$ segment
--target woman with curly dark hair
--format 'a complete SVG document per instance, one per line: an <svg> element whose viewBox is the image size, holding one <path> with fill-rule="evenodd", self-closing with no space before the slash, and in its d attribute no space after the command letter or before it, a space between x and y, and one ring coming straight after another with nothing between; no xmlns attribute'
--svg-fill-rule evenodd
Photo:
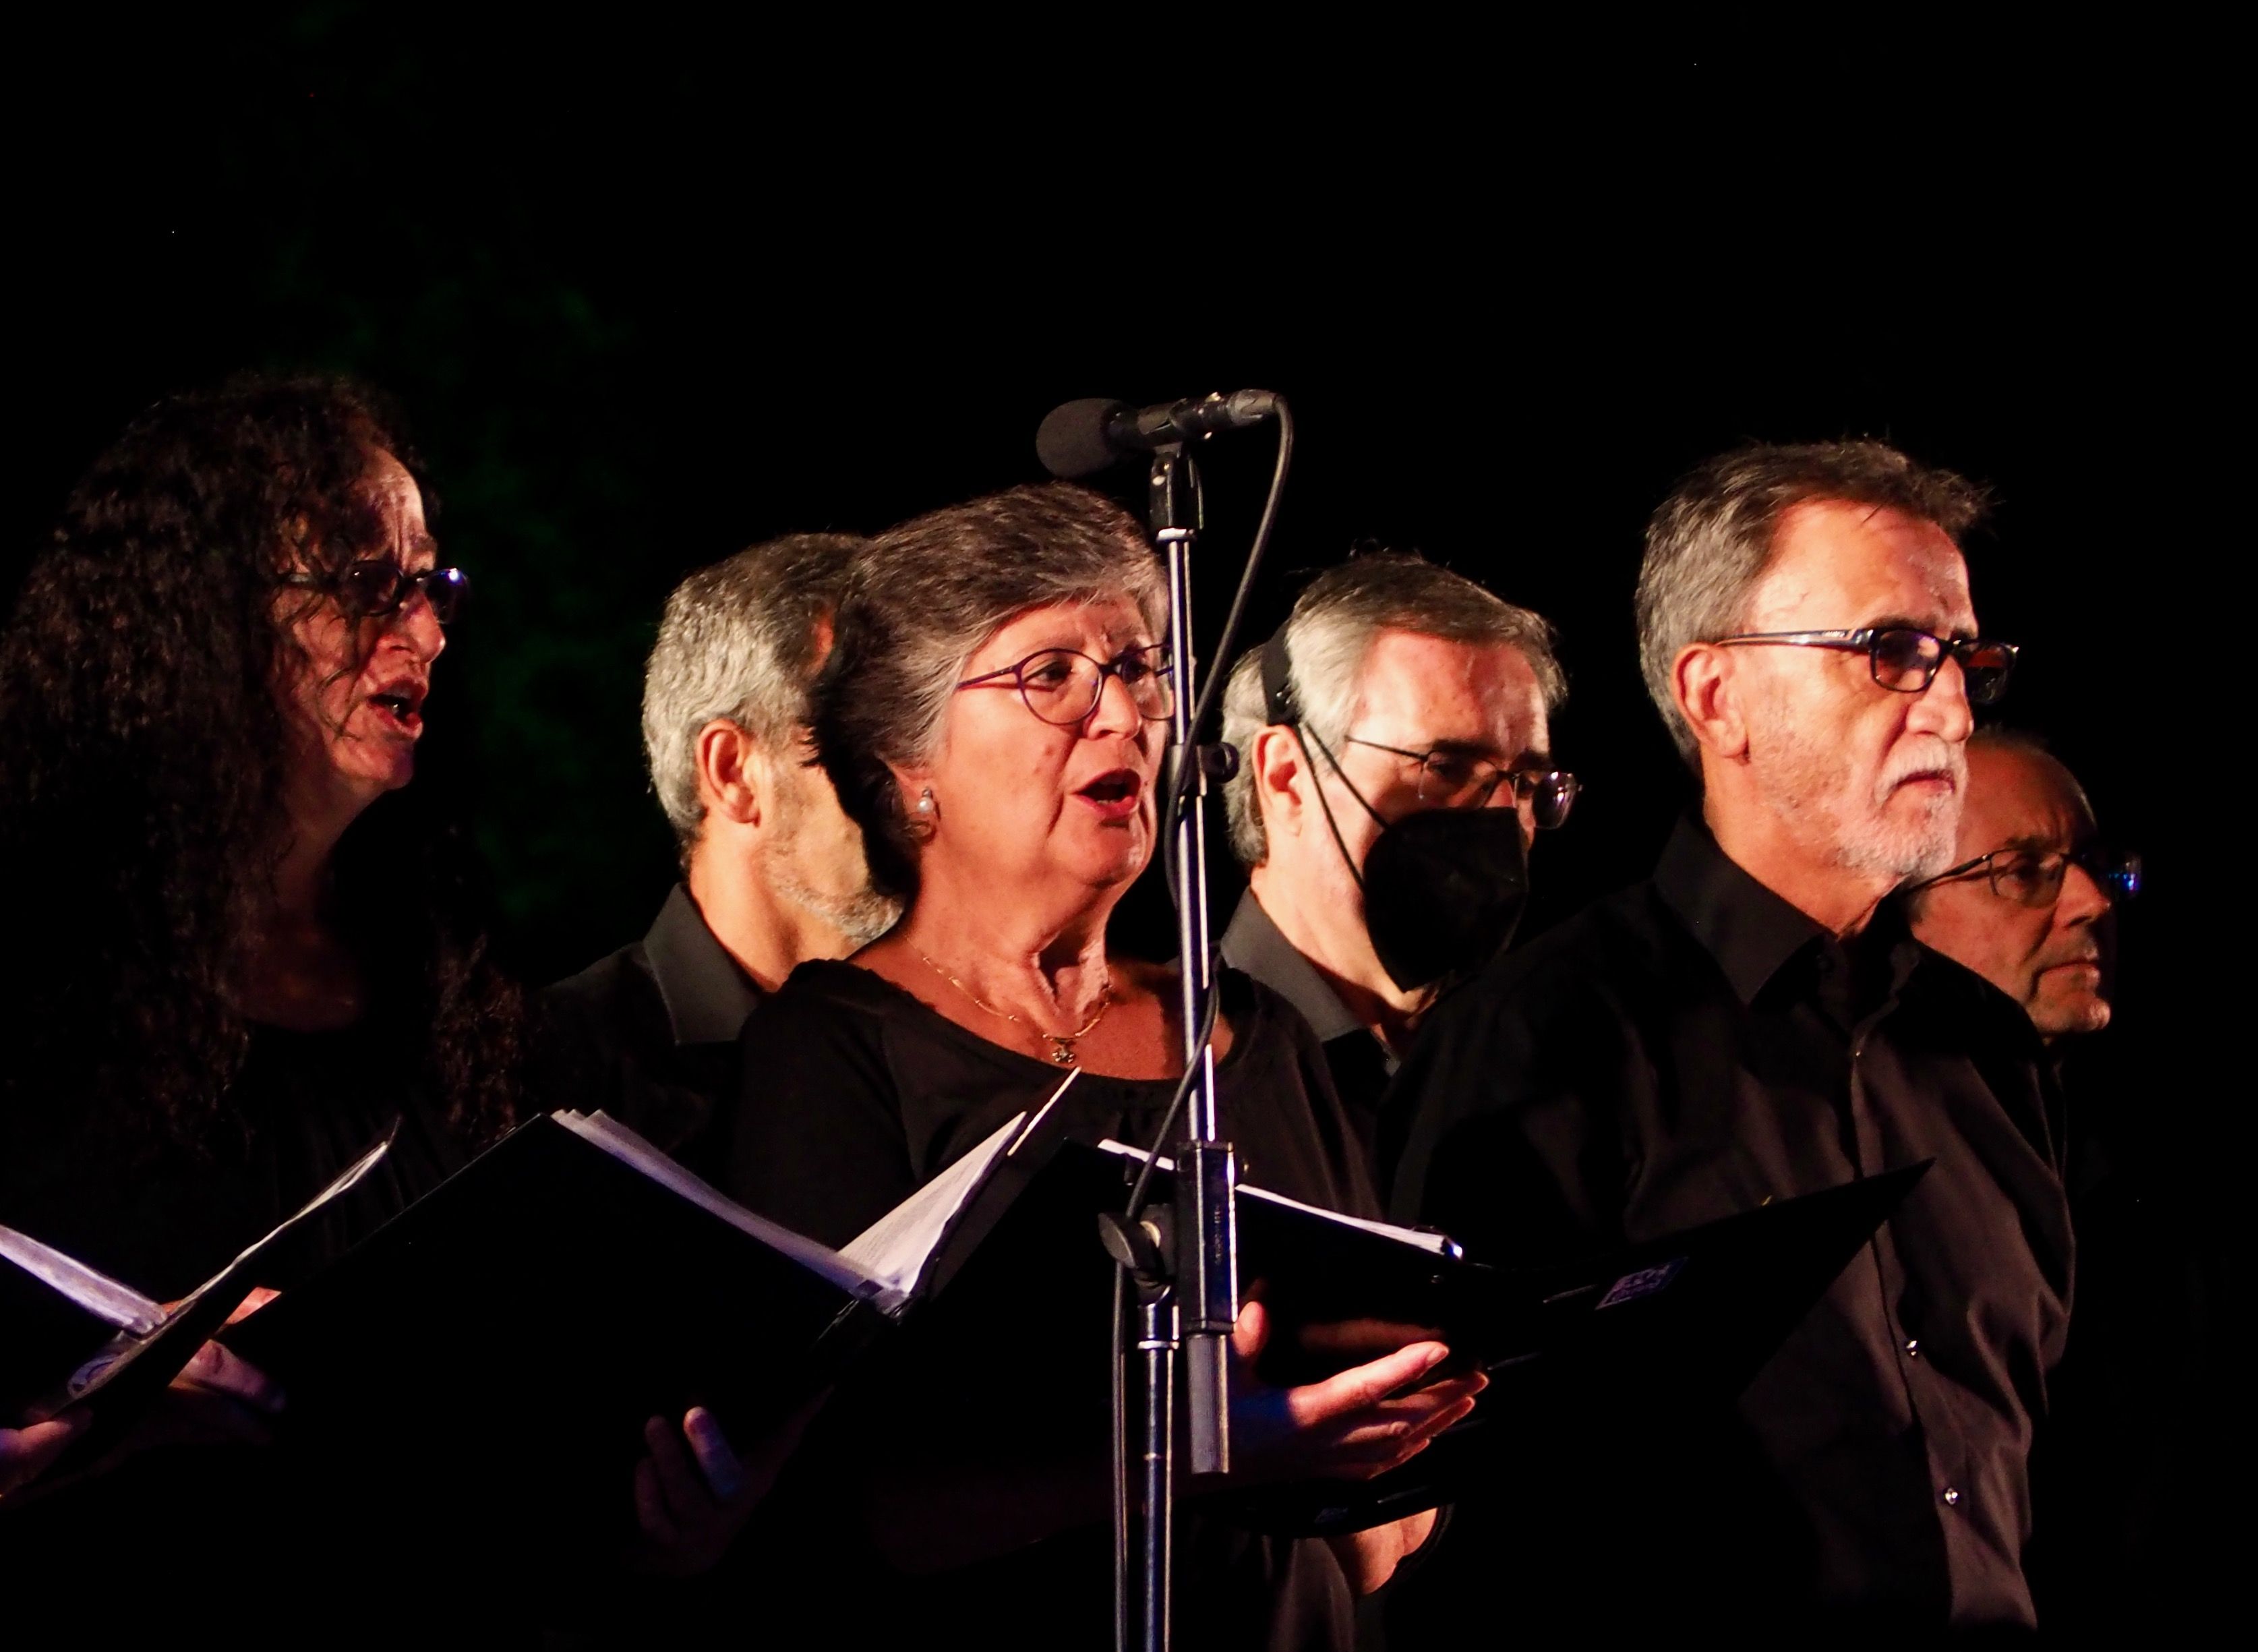
<svg viewBox="0 0 2258 1652"><path fill-rule="evenodd" d="M0 642L0 856L13 897L0 911L0 1219L163 1300L182 1294L291 1212L396 1124L390 1152L366 1179L296 1232L261 1286L288 1291L444 1180L514 1121L523 1023L518 990L495 964L467 898L467 845L427 786L411 787L434 670L467 581L437 557L419 468L394 417L369 392L337 380L252 379L162 403L134 423L75 489ZM337 1545L261 1468L172 1450L44 1501L33 1523L0 1520L0 1572L30 1555L129 1555L187 1580L256 1532L270 1561ZM619 1508L636 1511L642 1569L685 1573L709 1566L735 1534L789 1444L789 1430L739 1461L708 1416L695 1408L676 1428L654 1417ZM209 1344L174 1397L168 1436L262 1433L237 1401L277 1400L259 1373ZM397 1486L346 1516L392 1562L441 1544L420 1487ZM16 1474L55 1443L15 1440Z"/></svg>
<svg viewBox="0 0 2258 1652"><path fill-rule="evenodd" d="M465 582L438 562L414 458L391 415L365 391L335 381L253 379L164 402L134 423L75 489L0 642L0 865L12 869L11 989L0 996L0 1216L162 1298L181 1294L309 1195L400 1118L396 1144L375 1177L312 1229L293 1265L302 1276L442 1179L511 1120L519 1001L467 914L458 839L440 812L408 787L432 673Z"/></svg>

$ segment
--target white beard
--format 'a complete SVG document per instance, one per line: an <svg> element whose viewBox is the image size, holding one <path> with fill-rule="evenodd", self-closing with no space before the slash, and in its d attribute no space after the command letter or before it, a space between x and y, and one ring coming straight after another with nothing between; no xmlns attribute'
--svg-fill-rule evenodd
<svg viewBox="0 0 2258 1652"><path fill-rule="evenodd" d="M1933 876L1951 864L1965 783L1963 749L1937 739L1903 743L1869 793L1863 795L1840 750L1812 738L1790 720L1768 716L1750 727L1750 754L1765 801L1796 838L1848 871L1902 883ZM1899 783L1912 775L1948 772L1954 781L1950 793L1912 805L1912 799L1896 797Z"/></svg>
<svg viewBox="0 0 2258 1652"><path fill-rule="evenodd" d="M875 890L866 881L853 893L842 896L820 890L800 876L794 855L803 819L800 798L783 788L772 794L773 829L765 844L759 869L763 879L780 898L834 927L853 947L859 947L882 937L900 919L901 904Z"/></svg>

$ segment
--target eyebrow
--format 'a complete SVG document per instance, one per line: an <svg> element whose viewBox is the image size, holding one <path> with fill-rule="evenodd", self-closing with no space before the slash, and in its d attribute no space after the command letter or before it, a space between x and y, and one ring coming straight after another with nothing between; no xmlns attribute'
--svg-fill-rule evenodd
<svg viewBox="0 0 2258 1652"><path fill-rule="evenodd" d="M1917 630L1950 641L1976 638L1980 633L1978 628L1938 630L1936 627L1942 622L1934 618L1897 614L1868 620L1861 628L1872 630L1903 629Z"/></svg>
<svg viewBox="0 0 2258 1652"><path fill-rule="evenodd" d="M1438 739L1429 742L1428 750L1489 761L1498 761L1491 755L1500 749L1488 742L1477 740ZM1556 766L1552 754L1549 750L1524 748L1516 755L1503 760L1502 766L1510 770L1534 768L1549 769Z"/></svg>
<svg viewBox="0 0 2258 1652"><path fill-rule="evenodd" d="M2075 842L2065 844L2053 835L2026 834L2011 839L1989 853L1995 855L2021 853L2038 854L2069 851L2076 847Z"/></svg>
<svg viewBox="0 0 2258 1652"><path fill-rule="evenodd" d="M1054 650L1070 651L1110 660L1131 651L1163 646L1160 640L1137 641L1133 633L1130 640L1118 642L1110 636L1102 639L1096 646L1104 652L1091 656L1091 646L1081 636L1064 637L1062 634L1049 634L1062 640L1038 641L1027 646L1017 658L1025 658L1033 654Z"/></svg>
<svg viewBox="0 0 2258 1652"><path fill-rule="evenodd" d="M439 561L440 549L437 540L427 530L420 532L396 553L404 562L412 562L420 557L429 554L436 564ZM388 549L375 560L392 560L394 553Z"/></svg>

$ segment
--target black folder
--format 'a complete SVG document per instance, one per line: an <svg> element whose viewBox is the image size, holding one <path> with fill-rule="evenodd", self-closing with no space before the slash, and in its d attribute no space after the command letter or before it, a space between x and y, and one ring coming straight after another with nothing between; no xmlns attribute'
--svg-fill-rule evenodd
<svg viewBox="0 0 2258 1652"><path fill-rule="evenodd" d="M937 1257L1012 1154L1048 1142L1048 1107L1015 1118L848 1246L834 1251L743 1209L606 1116L560 1112L528 1122L314 1279L227 1329L223 1340L286 1388L285 1442L313 1497L389 1498L417 1506L431 1546L455 1534L507 1532L516 1552L545 1549L557 1564L612 1549L628 1535L630 1473L646 1419L706 1406L739 1444L750 1444L827 1386L929 1290Z"/></svg>
<svg viewBox="0 0 2258 1652"><path fill-rule="evenodd" d="M554 1114L523 1126L314 1280L229 1329L223 1338L288 1391L288 1439L316 1484L346 1492L376 1477L412 1487L460 1531L507 1528L557 1554L606 1547L628 1534L629 1473L644 1420L706 1405L740 1443L753 1441L888 1337L883 1393L919 1393L941 1413L988 1383L1048 1379L1026 1365L1062 1322L1090 1327L1065 1346L1063 1379L1104 1385L1099 1336L1110 1282L1095 1217L1120 1207L1143 1155L1118 1145L1070 1142L1048 1106L1016 1117L841 1251L832 1251L745 1211L602 1115ZM1248 1186L1239 1199L1242 1288L1262 1295L1280 1325L1263 1375L1297 1382L1374 1355L1300 1338L1301 1327L1347 1321L1433 1329L1499 1374L1531 1365L1702 1367L1718 1382L1746 1378L1920 1173L1918 1168L1735 1218L1583 1270L1519 1275L1469 1263L1446 1237L1325 1211ZM1154 1168L1154 1213L1164 1211L1171 1173Z"/></svg>
<svg viewBox="0 0 2258 1652"><path fill-rule="evenodd" d="M1319 1483L1263 1492L1239 1499L1235 1515L1257 1529L1303 1535L1338 1535L1450 1502L1468 1485L1495 1474L1533 1440L1556 1449L1562 1436L1626 1426L1665 1430L1734 1401L1929 1167L1927 1159L1815 1193L1778 1202L1594 1258L1540 1268L1503 1269L1467 1263L1436 1273L1433 1323L1492 1379L1476 1412L1402 1468L1367 1483Z"/></svg>
<svg viewBox="0 0 2258 1652"><path fill-rule="evenodd" d="M239 1253L225 1268L169 1308L28 1235L0 1227L0 1421L39 1421L73 1407L88 1414L90 1425L73 1442L57 1473L99 1457L131 1425L259 1283L261 1266L271 1251L301 1223L359 1182L388 1151L396 1125L295 1213Z"/></svg>

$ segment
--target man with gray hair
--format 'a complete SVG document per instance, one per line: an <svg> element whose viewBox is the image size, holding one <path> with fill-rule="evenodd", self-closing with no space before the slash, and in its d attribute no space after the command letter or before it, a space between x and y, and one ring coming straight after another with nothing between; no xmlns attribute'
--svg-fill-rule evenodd
<svg viewBox="0 0 2258 1652"><path fill-rule="evenodd" d="M1240 759L1224 791L1232 844L1251 883L1221 941L1225 961L1271 986L1303 1013L1322 1040L1336 1088L1367 1152L1384 1161L1380 1101L1418 1024L1450 978L1477 969L1504 943L1524 886L1519 863L1535 831L1565 820L1577 785L1551 759L1548 719L1566 693L1544 620L1416 555L1362 554L1312 581L1275 637L1235 663L1225 698L1225 736ZM1417 857L1424 877L1390 876L1404 860L1377 845L1417 814L1496 810L1486 821L1450 822L1452 858Z"/></svg>
<svg viewBox="0 0 2258 1652"><path fill-rule="evenodd" d="M1417 1114L1395 1183L1396 1215L1446 1229L1480 1255L1516 1264L1595 1253L1925 1159L1928 1172L1728 1411L1722 1406L1551 1424L1573 1453L1459 1509L1460 1588L1488 1591L1506 1554L1596 1611L1641 1620L1892 1634L2034 1624L2023 1555L2032 1530L2028 1455L2066 1332L2072 1258L2058 1099L2028 1018L1982 978L1917 943L1891 893L1952 864L1974 705L2002 691L2015 650L1979 635L1959 541L1982 504L1969 484L1871 441L1746 448L1696 467L1652 517L1638 587L1640 647L1650 692L1702 786L1700 817L1681 821L1653 876L1521 948L1438 1009L1398 1081Z"/></svg>
<svg viewBox="0 0 2258 1652"><path fill-rule="evenodd" d="M898 908L871 889L860 831L845 815L807 744L808 689L829 648L832 614L863 541L844 535L806 535L771 540L692 574L669 597L646 670L642 727L653 787L677 837L684 873L645 938L547 989L537 1070L545 1104L605 1109L711 1180L727 1160L715 1121L730 1117L742 1084L738 1035L756 1004L804 961L841 957L888 929Z"/></svg>

